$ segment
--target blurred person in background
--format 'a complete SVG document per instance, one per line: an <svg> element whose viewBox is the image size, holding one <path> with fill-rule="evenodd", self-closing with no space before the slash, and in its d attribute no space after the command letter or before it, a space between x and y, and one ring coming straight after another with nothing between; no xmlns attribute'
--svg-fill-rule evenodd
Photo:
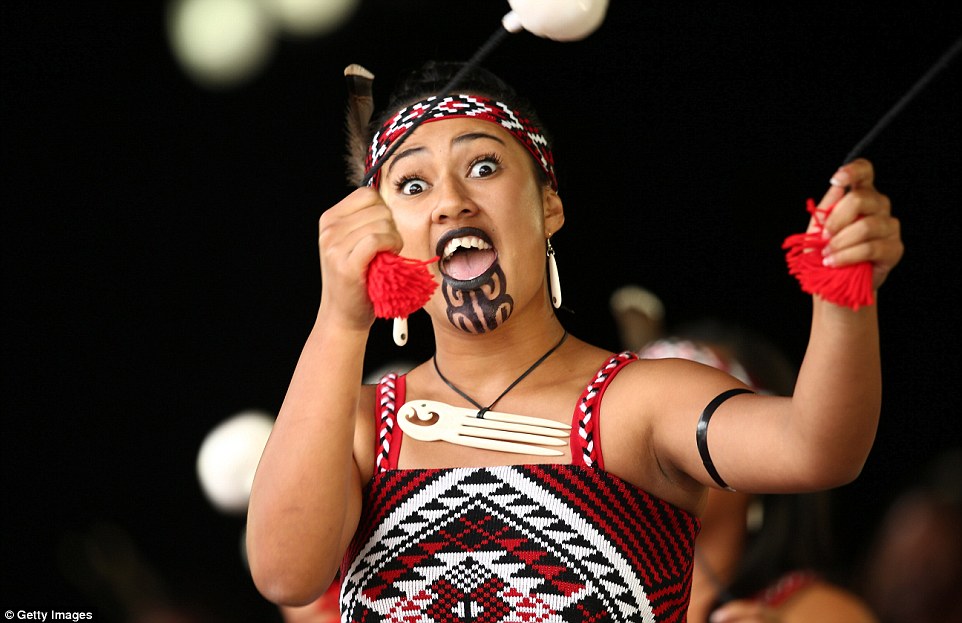
<svg viewBox="0 0 962 623"><path fill-rule="evenodd" d="M860 589L883 623L962 623L962 448L954 448L936 457L917 481L904 489L894 500L886 512L873 538L860 574Z"/></svg>

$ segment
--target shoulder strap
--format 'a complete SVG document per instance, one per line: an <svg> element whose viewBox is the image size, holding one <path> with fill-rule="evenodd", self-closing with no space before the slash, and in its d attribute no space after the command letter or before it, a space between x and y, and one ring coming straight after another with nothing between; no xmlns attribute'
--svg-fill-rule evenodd
<svg viewBox="0 0 962 623"><path fill-rule="evenodd" d="M637 354L631 351L625 351L611 357L596 374L594 378L587 386L578 402L573 415L571 443L572 463L576 465L593 466L604 469L599 430L600 406L606 388L617 373L626 365L638 359ZM577 429L577 436L573 433Z"/></svg>
<svg viewBox="0 0 962 623"><path fill-rule="evenodd" d="M375 444L375 473L396 469L402 434L400 430L396 425L396 410L398 404L403 404L405 392L405 376L389 373L381 378L377 386L377 402L375 410L375 429L376 433Z"/></svg>

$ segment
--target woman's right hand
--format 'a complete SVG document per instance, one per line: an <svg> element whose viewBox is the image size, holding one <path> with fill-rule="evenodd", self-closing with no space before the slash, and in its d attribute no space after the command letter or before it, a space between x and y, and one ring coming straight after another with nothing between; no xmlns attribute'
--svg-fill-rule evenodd
<svg viewBox="0 0 962 623"><path fill-rule="evenodd" d="M403 241L396 227L389 209L375 190L362 186L322 214L319 221L319 246L322 284L321 311L327 321L339 322L343 327L368 330L374 321L374 309L366 290L366 277L369 264L378 252L385 251L397 253L402 247Z"/></svg>

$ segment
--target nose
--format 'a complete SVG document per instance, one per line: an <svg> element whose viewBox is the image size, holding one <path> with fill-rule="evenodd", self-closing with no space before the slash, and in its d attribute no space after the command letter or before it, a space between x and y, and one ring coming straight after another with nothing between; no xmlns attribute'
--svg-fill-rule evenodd
<svg viewBox="0 0 962 623"><path fill-rule="evenodd" d="M438 181L433 189L437 202L432 213L432 220L436 223L444 223L450 220L469 216L477 213L477 206L470 197L461 180L454 175L446 175L443 179Z"/></svg>

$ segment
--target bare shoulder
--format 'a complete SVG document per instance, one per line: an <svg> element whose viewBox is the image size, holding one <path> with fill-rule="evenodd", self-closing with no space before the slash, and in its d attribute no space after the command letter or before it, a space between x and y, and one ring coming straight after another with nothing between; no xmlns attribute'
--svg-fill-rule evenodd
<svg viewBox="0 0 962 623"><path fill-rule="evenodd" d="M877 623L878 619L864 602L855 594L836 585L823 581L817 581L789 600L780 609L784 623L818 621L829 623Z"/></svg>
<svg viewBox="0 0 962 623"><path fill-rule="evenodd" d="M628 410L634 418L647 414L658 417L671 416L678 412L689 413L693 406L703 406L719 392L742 384L728 374L704 364L682 359L671 358L667 359L641 359L621 371L609 389L610 402L620 404L620 410Z"/></svg>
<svg viewBox="0 0 962 623"><path fill-rule="evenodd" d="M656 496L683 508L695 511L700 503L701 491L680 481L660 457L655 429L661 426L666 413L678 410L670 405L673 396L677 395L675 378L689 369L690 362L679 360L653 360L639 359L621 369L605 391L598 413L599 439L604 453L606 470Z"/></svg>
<svg viewBox="0 0 962 623"><path fill-rule="evenodd" d="M641 359L622 369L606 391L602 406L601 435L606 464L613 473L676 505L699 513L704 502L704 488L687 475L681 455L694 453L695 435L699 414L711 400L725 390L741 386L740 382L725 373L706 365L682 359Z"/></svg>

